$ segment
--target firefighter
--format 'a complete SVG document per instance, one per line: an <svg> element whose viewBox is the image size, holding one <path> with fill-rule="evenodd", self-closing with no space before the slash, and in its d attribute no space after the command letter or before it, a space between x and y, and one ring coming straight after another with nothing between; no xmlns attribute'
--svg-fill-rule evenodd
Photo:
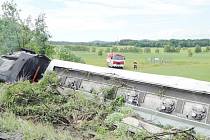
<svg viewBox="0 0 210 140"><path fill-rule="evenodd" d="M137 70L137 61L135 61L134 60L133 65L134 70Z"/></svg>

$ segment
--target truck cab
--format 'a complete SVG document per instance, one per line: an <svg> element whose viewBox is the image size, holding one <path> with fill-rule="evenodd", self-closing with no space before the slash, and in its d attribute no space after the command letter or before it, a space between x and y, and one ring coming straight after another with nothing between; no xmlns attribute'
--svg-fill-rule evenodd
<svg viewBox="0 0 210 140"><path fill-rule="evenodd" d="M125 57L121 54L113 53L109 53L107 56L106 62L107 60L107 66L109 67L118 68L122 68L123 70L125 63Z"/></svg>

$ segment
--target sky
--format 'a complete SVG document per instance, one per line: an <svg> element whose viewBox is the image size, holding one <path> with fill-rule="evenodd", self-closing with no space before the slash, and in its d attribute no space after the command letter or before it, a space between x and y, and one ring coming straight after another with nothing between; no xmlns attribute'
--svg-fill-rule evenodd
<svg viewBox="0 0 210 140"><path fill-rule="evenodd" d="M21 16L26 17L30 15L35 18L39 13L45 13L47 18L46 19L49 31L52 36L51 40L60 41L70 41L74 42L99 40L108 41L117 41L121 39L139 39L137 40L146 39L154 40L163 39L193 39L210 38L210 0L14 0L18 5L21 10ZM0 3L4 0L0 0Z"/></svg>

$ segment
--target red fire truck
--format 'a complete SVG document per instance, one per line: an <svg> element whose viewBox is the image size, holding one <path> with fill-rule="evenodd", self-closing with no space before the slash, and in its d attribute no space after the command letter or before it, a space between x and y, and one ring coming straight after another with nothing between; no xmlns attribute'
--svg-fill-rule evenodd
<svg viewBox="0 0 210 140"><path fill-rule="evenodd" d="M107 55L107 59L106 62L107 60L107 65L108 67L123 68L125 64L125 57L123 55L115 53L110 53Z"/></svg>

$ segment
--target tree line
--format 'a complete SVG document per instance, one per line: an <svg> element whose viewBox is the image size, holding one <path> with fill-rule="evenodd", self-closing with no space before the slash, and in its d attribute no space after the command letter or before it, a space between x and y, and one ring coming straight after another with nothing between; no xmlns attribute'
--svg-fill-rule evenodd
<svg viewBox="0 0 210 140"><path fill-rule="evenodd" d="M169 46L173 46L175 48L180 47L178 48L189 47L196 47L197 45L203 47L210 46L210 39L186 39L186 40L184 39L180 40L176 39L166 40L137 40L123 39L118 42L119 45L125 46L132 45L130 46L143 47L154 47L158 48L163 47L168 45Z"/></svg>
<svg viewBox="0 0 210 140"><path fill-rule="evenodd" d="M144 47L153 48L162 48L165 46L171 46L174 48L186 48L199 46L203 47L210 46L210 39L184 39L180 40L176 39L166 40L137 40L127 39L123 39L119 41L109 42L100 41L84 42L73 42L55 41L50 41L50 44L57 45L84 45L89 46L106 47L110 47L118 45L119 46L132 46L146 48Z"/></svg>

